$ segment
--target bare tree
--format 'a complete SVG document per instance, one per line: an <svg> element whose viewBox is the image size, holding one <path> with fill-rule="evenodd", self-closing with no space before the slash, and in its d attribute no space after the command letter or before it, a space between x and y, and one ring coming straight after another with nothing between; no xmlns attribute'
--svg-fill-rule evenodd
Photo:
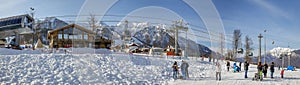
<svg viewBox="0 0 300 85"><path fill-rule="evenodd" d="M248 34L245 38L245 44L246 52L245 59L246 61L251 62L252 58L250 57L254 54L252 52L253 48L250 46L253 45L252 39L250 38L249 38Z"/></svg>
<svg viewBox="0 0 300 85"><path fill-rule="evenodd" d="M97 33L98 31L102 31L100 30L96 30L101 27L97 24L100 22L96 19L95 15L91 14L90 13L90 17L88 19L89 26L92 28L92 31Z"/></svg>
<svg viewBox="0 0 300 85"><path fill-rule="evenodd" d="M234 60L236 58L237 54L237 50L241 45L241 37L242 35L240 30L234 30L234 31L233 35L234 33L233 38L233 55L231 59Z"/></svg>
<svg viewBox="0 0 300 85"><path fill-rule="evenodd" d="M225 53L225 60L231 60L231 59L233 55L233 51L229 49L227 49L227 53Z"/></svg>

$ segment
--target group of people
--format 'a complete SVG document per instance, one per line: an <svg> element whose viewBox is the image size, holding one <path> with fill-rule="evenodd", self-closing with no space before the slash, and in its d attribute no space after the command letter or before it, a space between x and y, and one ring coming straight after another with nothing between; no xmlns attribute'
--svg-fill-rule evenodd
<svg viewBox="0 0 300 85"><path fill-rule="evenodd" d="M189 64L185 61L182 60L181 66L179 67L177 62L175 61L173 65L172 64L173 72L173 78L176 79L177 79L179 74L179 69L180 69L182 77L182 79L186 79L190 77L189 76L188 70ZM275 71L274 66L274 62L272 62L270 66L270 67L266 62L263 66L261 62L258 62L257 68L258 72L256 73L259 75L259 79L260 78L264 77L265 78L267 77L268 69L270 70L270 75L273 80L274 76L273 75ZM216 67L216 80L221 80L221 73L222 67L221 69L221 65L218 61L215 63ZM249 62L245 61L244 64L244 71L245 73L244 78L248 78L247 73L248 75L249 65L250 65ZM235 62L234 64L234 71L240 71L241 67L241 61L238 67L236 64ZM228 60L226 63L227 69L228 72L230 68L230 63ZM283 72L285 71L281 71L281 76L283 79ZM181 76L180 77L181 79Z"/></svg>
<svg viewBox="0 0 300 85"><path fill-rule="evenodd" d="M265 79L267 76L269 66L266 62L263 66L260 61L257 66L258 73L260 76L261 77L263 76ZM247 73L248 75L249 66L249 62L245 61L244 64L244 71L245 73L244 78L248 78ZM270 66L270 74L271 78L274 78L274 76L273 76L275 71L274 66L274 62L272 62ZM241 67L241 61L238 67L235 62L233 65L234 72L239 71ZM228 72L230 68L230 62L228 61L226 62L227 70ZM284 70L280 72L282 73L281 74L282 78L283 78L283 74Z"/></svg>
<svg viewBox="0 0 300 85"><path fill-rule="evenodd" d="M260 61L257 66L258 73L259 73L261 77L263 72L264 78L268 77L267 76L268 69L268 65L266 62L263 66L261 63ZM274 78L273 75L275 71L274 66L274 62L272 62L270 66L270 72L271 78ZM282 76L283 76L283 75L282 74Z"/></svg>
<svg viewBox="0 0 300 85"><path fill-rule="evenodd" d="M188 70L189 64L185 61L182 60L182 62L180 66L180 67L178 65L176 61L174 63L172 66L173 72L173 78L176 79L177 79L179 74L181 74L179 72L179 68L180 68L182 77L182 79L186 79L190 77L189 76Z"/></svg>

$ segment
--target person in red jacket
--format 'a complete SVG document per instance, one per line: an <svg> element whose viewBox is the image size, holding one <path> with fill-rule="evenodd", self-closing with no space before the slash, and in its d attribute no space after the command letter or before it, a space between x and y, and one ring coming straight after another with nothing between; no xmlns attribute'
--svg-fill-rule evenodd
<svg viewBox="0 0 300 85"><path fill-rule="evenodd" d="M281 73L281 78L283 78L284 74L284 69L282 69L280 75Z"/></svg>

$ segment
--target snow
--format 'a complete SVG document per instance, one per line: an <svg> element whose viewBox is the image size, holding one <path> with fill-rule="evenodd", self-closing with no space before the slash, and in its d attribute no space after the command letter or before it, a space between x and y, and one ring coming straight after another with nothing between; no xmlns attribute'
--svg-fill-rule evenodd
<svg viewBox="0 0 300 85"><path fill-rule="evenodd" d="M39 50L25 49L27 50L16 50L12 49L0 48L0 55L13 55L26 54L40 54L43 53Z"/></svg>
<svg viewBox="0 0 300 85"><path fill-rule="evenodd" d="M70 54L58 53L54 54L44 53L40 51L25 50L0 49L0 84L56 84L68 84L73 85L84 84L82 85L91 84L95 84L99 85L108 84L129 85L127 84L140 85L150 85L154 84L171 85L215 85L219 84L232 85L255 85L259 84L268 85L279 85L284 84L297 85L300 81L300 71L285 71L285 79L281 79L278 70L275 71L275 79L266 78L262 81L251 81L256 71L256 65L250 65L248 75L249 79L244 79L244 72L233 73L232 69L228 73L225 69L225 61L220 61L222 68L222 81L215 81L215 67L214 63L210 62L206 59L202 62L200 58L191 57L188 59L183 59L190 65L189 70L189 74L190 78L186 80L176 79L175 81L172 77L172 70L171 66L175 60L178 62L180 67L181 61L178 57L171 57L151 56L130 54L110 52L109 50L103 49L97 49L92 53L81 54L77 53ZM77 51L92 50L91 48L79 48L72 51L73 52Z"/></svg>

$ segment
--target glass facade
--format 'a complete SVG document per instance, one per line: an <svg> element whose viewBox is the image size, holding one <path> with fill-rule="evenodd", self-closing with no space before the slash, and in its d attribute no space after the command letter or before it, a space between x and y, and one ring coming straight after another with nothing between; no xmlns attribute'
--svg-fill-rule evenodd
<svg viewBox="0 0 300 85"><path fill-rule="evenodd" d="M0 31L4 30L8 30L22 28L32 28L32 24L33 20L31 19L29 15L22 15L18 16L15 16L7 18L4 18L0 19Z"/></svg>
<svg viewBox="0 0 300 85"><path fill-rule="evenodd" d="M17 19L13 19L0 21L0 27L9 25L20 24L22 23L22 18L15 18Z"/></svg>

